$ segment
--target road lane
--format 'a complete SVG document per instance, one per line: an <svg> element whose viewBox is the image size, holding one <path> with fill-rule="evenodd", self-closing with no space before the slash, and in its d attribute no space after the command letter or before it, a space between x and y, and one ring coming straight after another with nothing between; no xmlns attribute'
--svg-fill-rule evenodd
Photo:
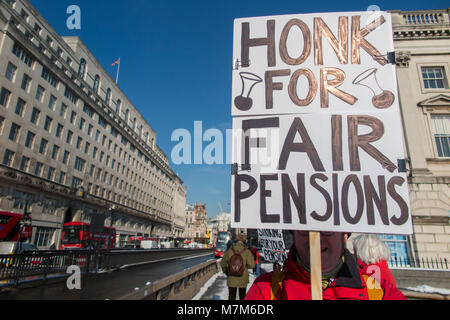
<svg viewBox="0 0 450 320"><path fill-rule="evenodd" d="M60 283L45 285L36 288L22 289L7 293L0 294L0 300L94 300L115 299L134 291L137 288L141 288L149 282L154 282L214 258L213 254L203 254L203 255L195 257L177 259L172 261L160 262L141 266L131 267L110 273L92 275L81 281L81 290L69 290L66 285L66 281Z"/></svg>

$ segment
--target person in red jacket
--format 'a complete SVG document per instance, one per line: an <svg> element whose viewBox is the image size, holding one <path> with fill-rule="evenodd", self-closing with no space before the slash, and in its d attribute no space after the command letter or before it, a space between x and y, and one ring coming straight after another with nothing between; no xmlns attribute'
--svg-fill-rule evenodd
<svg viewBox="0 0 450 320"><path fill-rule="evenodd" d="M321 232L322 287L323 287L323 300L369 300L373 299L394 300L406 300L405 296L396 288L387 282L381 282L381 290L374 290L370 277L358 263L354 256L346 248L347 233ZM311 300L310 260L309 253L309 232L301 231L294 231L294 243L285 262L282 272L278 271L263 274L255 280L245 299L250 300Z"/></svg>
<svg viewBox="0 0 450 320"><path fill-rule="evenodd" d="M254 257L255 261L255 266L253 269L253 274L257 276L261 275L260 274L260 254L256 247L254 246L252 246L250 250Z"/></svg>
<svg viewBox="0 0 450 320"><path fill-rule="evenodd" d="M352 240L355 254L358 258L361 267L375 279L379 283L386 280L396 287L396 282L394 277L387 264L390 258L390 250L383 241L373 234L361 234Z"/></svg>

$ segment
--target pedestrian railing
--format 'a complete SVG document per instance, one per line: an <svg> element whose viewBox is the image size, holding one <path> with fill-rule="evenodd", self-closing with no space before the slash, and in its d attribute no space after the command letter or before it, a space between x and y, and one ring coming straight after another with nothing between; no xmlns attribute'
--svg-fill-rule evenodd
<svg viewBox="0 0 450 320"><path fill-rule="evenodd" d="M212 252L212 249L157 249L153 250L79 250L57 251L36 251L19 254L9 255L0 255L0 286L16 285L23 280L27 281L35 279L44 280L51 275L65 274L70 266L77 266L82 274L95 273L120 269L138 265L163 261Z"/></svg>

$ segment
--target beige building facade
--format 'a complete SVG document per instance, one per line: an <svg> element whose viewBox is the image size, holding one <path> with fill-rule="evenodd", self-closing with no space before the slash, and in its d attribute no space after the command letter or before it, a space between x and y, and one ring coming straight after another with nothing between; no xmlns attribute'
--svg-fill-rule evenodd
<svg viewBox="0 0 450 320"><path fill-rule="evenodd" d="M450 29L449 10L432 10L428 11L392 11L394 44L396 55L398 85L404 129L404 135L409 177L410 199L414 230L414 235L405 239L409 256L416 259L433 258L450 259L450 227L449 223L450 209L450 92L449 88L450 66Z"/></svg>
<svg viewBox="0 0 450 320"><path fill-rule="evenodd" d="M180 237L184 231L184 212L186 192L183 182L171 169L168 158L158 146L156 133L79 38L75 37L61 37L46 21L27 0L9 0L0 3L0 147L0 211L22 213L26 203L33 220L33 242L41 249L60 242L62 226L65 222L74 221L89 222L95 214L106 216L105 226L113 225L117 230L117 246L125 245L131 236Z"/></svg>

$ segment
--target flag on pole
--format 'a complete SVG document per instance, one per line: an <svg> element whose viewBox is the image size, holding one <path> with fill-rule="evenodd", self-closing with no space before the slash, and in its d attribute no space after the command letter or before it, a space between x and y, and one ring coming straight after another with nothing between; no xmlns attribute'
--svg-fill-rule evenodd
<svg viewBox="0 0 450 320"><path fill-rule="evenodd" d="M112 66L119 65L120 65L120 58L112 64Z"/></svg>
<svg viewBox="0 0 450 320"><path fill-rule="evenodd" d="M120 58L111 65L113 66L118 65L118 67L116 75L116 84L118 84L119 73L120 67L120 61L121 59Z"/></svg>

